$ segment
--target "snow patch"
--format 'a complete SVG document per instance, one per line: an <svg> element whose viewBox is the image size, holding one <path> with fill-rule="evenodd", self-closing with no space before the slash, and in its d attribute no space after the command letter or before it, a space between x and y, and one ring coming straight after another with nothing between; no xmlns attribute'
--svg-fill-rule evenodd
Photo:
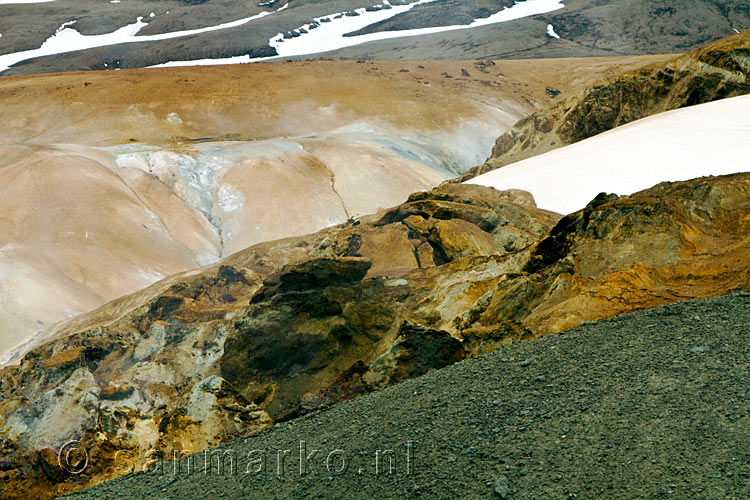
<svg viewBox="0 0 750 500"><path fill-rule="evenodd" d="M0 360L0 368L13 360L20 359L26 352L38 344L37 342L42 336L45 331L44 328L36 331L28 338L19 344L4 353L0 353L3 356Z"/></svg>
<svg viewBox="0 0 750 500"><path fill-rule="evenodd" d="M560 36L556 33L552 24L548 24L547 27L547 35L552 38L559 39L560 39Z"/></svg>
<svg viewBox="0 0 750 500"><path fill-rule="evenodd" d="M747 159L750 155L750 96L741 96L651 116L566 147L507 166L472 179L468 183L493 187L500 190L521 189L531 192L540 208L566 214L583 209L600 191L628 195L666 181L678 181L711 175L723 175L750 171Z"/></svg>
<svg viewBox="0 0 750 500"><path fill-rule="evenodd" d="M253 63L287 57L315 54L358 45L369 42L388 39L409 37L481 27L545 13L564 8L563 0L530 0L520 1L515 4L485 18L477 19L467 25L457 25L394 31L386 31L354 36L344 36L374 24L407 12L418 5L430 3L438 0L419 0L411 4L392 6L387 1L383 4L389 7L370 11L359 9L352 11L357 15L348 15L344 12L316 18L311 22L291 31L291 35L280 33L269 40L270 46L276 49L278 56L253 58L247 55L216 59L205 59L185 61L172 61L151 67L169 67Z"/></svg>
<svg viewBox="0 0 750 500"><path fill-rule="evenodd" d="M337 107L335 102L331 104L331 105L323 107L322 106L318 108L318 113L325 116L332 117L336 116L337 111L336 109Z"/></svg>
<svg viewBox="0 0 750 500"><path fill-rule="evenodd" d="M148 68L181 67L190 66L205 66L220 65L243 64L258 62L274 58L252 58L248 55L230 57L214 59L203 59L179 61L170 61L156 65L148 66Z"/></svg>
<svg viewBox="0 0 750 500"><path fill-rule="evenodd" d="M270 45L275 48L281 57L296 56L335 50L373 41L422 35L480 27L553 11L564 7L561 0L528 0L519 2L485 18L476 19L471 24L423 28L407 30L379 32L347 37L345 35L359 30L378 22L383 21L410 10L418 5L431 3L437 0L419 0L411 4L368 12L364 9L356 9L357 16L349 16L338 14L316 18L313 23L304 26L296 30L300 36L287 39L281 33L270 40Z"/></svg>
<svg viewBox="0 0 750 500"><path fill-rule="evenodd" d="M135 36L143 27L147 26L142 17L138 17L135 23L130 24L110 33L99 35L83 35L70 27L76 22L75 20L62 24L55 33L42 44L40 48L8 54L0 55L0 72L4 71L13 65L25 60L40 57L99 47L130 43L146 42L164 40L237 27L273 13L264 11L256 15L223 24L201 28L146 36Z"/></svg>

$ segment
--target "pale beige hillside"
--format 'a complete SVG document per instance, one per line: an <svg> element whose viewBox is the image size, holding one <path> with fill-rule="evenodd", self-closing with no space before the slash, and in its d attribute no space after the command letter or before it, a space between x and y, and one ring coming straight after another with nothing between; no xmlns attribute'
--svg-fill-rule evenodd
<svg viewBox="0 0 750 500"><path fill-rule="evenodd" d="M483 62L374 62L318 61L217 67L77 73L0 79L0 244L0 361L15 347L56 322L142 288L163 277L208 264L257 242L309 233L404 201L410 192L431 188L463 169L484 161L496 137L520 118L554 100L547 87L571 94L601 76L664 59L659 57Z"/></svg>
<svg viewBox="0 0 750 500"><path fill-rule="evenodd" d="M552 99L544 90L549 85L566 93L576 91L598 78L669 58L664 56L498 61L491 66L475 61L460 62L446 61L427 62L375 61L360 64L352 61L316 61L225 66L148 69L0 78L0 122L2 142L72 142L94 145L124 144L132 140L153 144L167 143L179 138L223 138L237 134L242 138L251 139L307 134L340 126L355 120L376 119L396 127L426 131L453 126L467 119L478 118L488 111L480 104L486 104L513 116L550 103ZM169 113L178 113L182 123L167 120ZM334 105L336 114L324 113L320 109ZM460 69L466 69L470 76L463 77Z"/></svg>

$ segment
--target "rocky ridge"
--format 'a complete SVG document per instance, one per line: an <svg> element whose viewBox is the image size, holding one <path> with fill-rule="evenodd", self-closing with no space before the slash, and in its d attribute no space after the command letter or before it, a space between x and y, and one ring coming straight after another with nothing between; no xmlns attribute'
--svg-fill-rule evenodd
<svg viewBox="0 0 750 500"><path fill-rule="evenodd" d="M662 112L750 93L750 31L709 44L666 63L657 63L640 69L619 74L591 85L579 94L563 98L556 104L532 114L516 123L512 129L498 138L489 159L482 165L475 167L453 181L461 182L495 169L567 145L572 144L622 125Z"/></svg>
<svg viewBox="0 0 750 500"><path fill-rule="evenodd" d="M750 258L750 173L656 186L625 198L601 194L586 209L564 217L537 209L527 192L500 192L479 186L448 184L429 192L416 193L401 206L308 236L258 244L206 269L178 275L59 326L52 341L31 351L18 366L5 369L0 377L3 498L20 498L32 493L41 498L67 492L145 467L159 459L196 451L264 429L273 424L503 346L622 313L691 298L720 295L742 287L748 280L746 265ZM67 474L54 466L58 449L73 438L89 451L90 463L82 474Z"/></svg>

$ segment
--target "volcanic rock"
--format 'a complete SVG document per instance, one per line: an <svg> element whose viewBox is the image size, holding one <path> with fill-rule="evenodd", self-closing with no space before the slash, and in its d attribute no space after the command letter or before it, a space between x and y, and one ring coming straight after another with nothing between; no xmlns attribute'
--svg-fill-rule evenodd
<svg viewBox="0 0 750 500"><path fill-rule="evenodd" d="M147 467L156 460L194 451L267 428L273 422L300 415L478 354L591 321L690 298L722 295L745 284L750 256L750 173L658 185L627 197L599 197L584 210L562 217L537 209L528 195L452 183L415 196L399 207L306 236L264 243L240 252L211 267L173 277L59 326L52 340L30 351L18 366L0 373L3 496L8 498L49 497ZM89 450L90 464L83 474L63 478L43 471L40 450L57 450L73 438ZM408 234L404 241L419 258L406 262L392 259L379 233ZM442 228L459 228L484 246L466 256ZM506 232L516 236L515 248L491 251L490 242L507 239ZM463 217L479 222L492 219L487 209L497 216L498 224L488 232ZM433 249L433 266L421 266L423 244ZM351 255L368 248L366 258ZM540 361L524 370L537 370Z"/></svg>

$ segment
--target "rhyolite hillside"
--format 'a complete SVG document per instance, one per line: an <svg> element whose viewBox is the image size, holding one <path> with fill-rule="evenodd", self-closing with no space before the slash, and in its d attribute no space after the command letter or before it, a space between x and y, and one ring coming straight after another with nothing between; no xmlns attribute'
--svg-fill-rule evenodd
<svg viewBox="0 0 750 500"><path fill-rule="evenodd" d="M403 202L412 192L431 188L486 159L496 138L517 120L552 101L547 85L572 94L606 73L639 67L664 56L564 60L481 62L380 62L328 61L40 75L0 78L0 214L0 363L19 356L40 340L54 323L94 309L111 300L142 289L172 274L208 265L256 243L309 233ZM463 68L474 76L459 77Z"/></svg>

